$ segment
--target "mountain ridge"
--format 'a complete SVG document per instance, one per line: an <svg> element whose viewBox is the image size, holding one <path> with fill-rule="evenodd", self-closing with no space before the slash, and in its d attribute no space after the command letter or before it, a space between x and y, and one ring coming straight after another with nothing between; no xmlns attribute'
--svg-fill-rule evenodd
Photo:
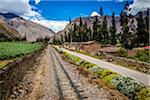
<svg viewBox="0 0 150 100"><path fill-rule="evenodd" d="M51 38L55 32L50 29L47 28L41 25L25 19L19 16L12 13L0 13L0 18L1 22L0 23L3 22L5 22L5 26L7 26L7 27L17 31L18 34L19 32L19 36L14 35L14 37L10 36L9 33L5 32L5 35L6 36L13 37L11 38L17 37L22 38L26 37L27 41L35 41L39 38L43 38L47 37ZM0 34L4 34L4 33L0 32ZM1 29L2 31L2 28Z"/></svg>

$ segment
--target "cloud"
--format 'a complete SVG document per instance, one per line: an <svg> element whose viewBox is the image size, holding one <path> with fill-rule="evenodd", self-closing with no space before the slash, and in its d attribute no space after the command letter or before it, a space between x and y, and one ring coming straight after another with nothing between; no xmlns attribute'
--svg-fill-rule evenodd
<svg viewBox="0 0 150 100"><path fill-rule="evenodd" d="M36 6L39 2L40 3L41 0L35 0Z"/></svg>
<svg viewBox="0 0 150 100"><path fill-rule="evenodd" d="M0 0L0 12L7 13L9 12L12 13L19 15L26 16L35 16L39 15L39 13L35 11L32 10L32 8L29 3L29 0Z"/></svg>
<svg viewBox="0 0 150 100"><path fill-rule="evenodd" d="M55 32L57 32L64 29L68 23L68 21L59 21L52 19L54 20L48 20L42 17L42 14L41 16L40 11L37 12L32 9L36 9L37 11L37 8L29 4L29 0L0 0L0 12L7 13L9 12L12 13L16 14L24 18L25 19L29 20L42 25L53 30ZM37 4L42 0L35 0L35 3Z"/></svg>
<svg viewBox="0 0 150 100"><path fill-rule="evenodd" d="M57 33L59 31L64 29L69 22L67 21L62 21L52 20L48 20L41 17L42 18L35 18L29 19L34 22L42 25L53 30L53 31Z"/></svg>
<svg viewBox="0 0 150 100"><path fill-rule="evenodd" d="M150 0L134 0L133 4L132 4L128 7L133 8L131 10L131 14L135 14L139 11L141 10L142 11L148 9L146 8L150 8Z"/></svg>
<svg viewBox="0 0 150 100"><path fill-rule="evenodd" d="M90 16L92 17L95 16L101 16L95 11L94 10Z"/></svg>

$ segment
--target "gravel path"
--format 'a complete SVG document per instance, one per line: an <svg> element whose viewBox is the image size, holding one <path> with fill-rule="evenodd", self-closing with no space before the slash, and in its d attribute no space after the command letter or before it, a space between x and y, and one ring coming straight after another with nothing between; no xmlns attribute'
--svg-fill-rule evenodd
<svg viewBox="0 0 150 100"><path fill-rule="evenodd" d="M67 49L62 48L62 50L78 57L85 60L95 64L102 67L103 68L109 69L122 75L130 77L146 85L146 86L150 86L150 75L143 73L130 69L117 65L107 62L94 58L86 55L82 54L67 50Z"/></svg>

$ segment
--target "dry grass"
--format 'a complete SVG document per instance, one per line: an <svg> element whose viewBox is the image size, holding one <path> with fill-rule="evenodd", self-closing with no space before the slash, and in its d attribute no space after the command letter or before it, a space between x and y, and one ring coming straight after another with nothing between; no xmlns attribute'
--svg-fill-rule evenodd
<svg viewBox="0 0 150 100"><path fill-rule="evenodd" d="M13 62L15 60L0 60L0 70L2 68L10 62Z"/></svg>

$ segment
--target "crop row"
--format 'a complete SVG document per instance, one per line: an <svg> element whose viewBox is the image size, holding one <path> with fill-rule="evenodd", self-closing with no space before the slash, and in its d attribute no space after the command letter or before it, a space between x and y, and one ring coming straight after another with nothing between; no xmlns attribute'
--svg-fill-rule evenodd
<svg viewBox="0 0 150 100"><path fill-rule="evenodd" d="M0 42L0 59L8 59L13 58L20 57L29 53L31 53L39 49L40 47L41 49L42 44L38 43L32 43L34 44L22 42Z"/></svg>
<svg viewBox="0 0 150 100"><path fill-rule="evenodd" d="M147 88L142 84L132 79L133 78L123 76L110 70L101 68L101 67L86 61L80 58L70 54L66 52L61 51L61 49L57 48L57 50L61 53L62 53L70 60L74 63L87 70L93 73L97 76L102 80L111 85L121 92L122 94L126 95L129 99L134 100L150 100L150 90Z"/></svg>

